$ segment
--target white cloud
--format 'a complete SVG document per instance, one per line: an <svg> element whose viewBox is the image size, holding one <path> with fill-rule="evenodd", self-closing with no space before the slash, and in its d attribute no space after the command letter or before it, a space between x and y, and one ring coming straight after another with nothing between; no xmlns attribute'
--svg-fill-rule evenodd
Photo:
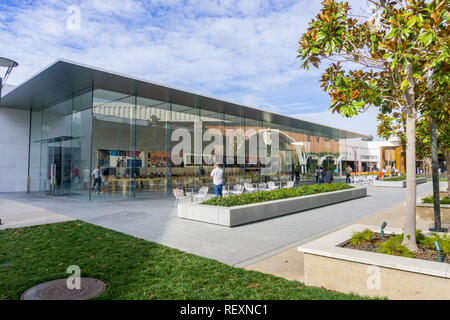
<svg viewBox="0 0 450 320"><path fill-rule="evenodd" d="M148 1L130 0L87 0L78 2L81 10L81 30L73 31L67 30L68 7L75 3L70 0L46 0L37 2L26 2L5 12L0 12L0 53L19 62L21 66L14 71L9 83L20 83L59 58L63 58L134 76L255 106L279 113L294 114L305 112L325 112L316 121L327 124L340 123L347 128L352 128L353 124L335 119L330 123L325 115L329 116L327 96L322 93L317 82L321 70L313 69L309 71L300 69L300 62L297 58L298 40L320 8L322 0L281 0L277 1L259 0L155 0Z"/></svg>
<svg viewBox="0 0 450 320"><path fill-rule="evenodd" d="M94 10L104 14L112 14L116 15L131 14L138 14L142 12L144 8L141 2L132 0L92 0L88 1L84 1L82 7L90 10Z"/></svg>
<svg viewBox="0 0 450 320"><path fill-rule="evenodd" d="M310 1L302 1L288 4L279 10L267 11L269 1L189 1L173 10L173 6L156 17L151 15L161 9L150 6L146 12L142 3L134 0L116 0L110 1L92 0L84 1L80 7L82 16L81 30L77 32L66 31L67 7L72 3L66 1L44 1L32 6L25 6L12 12L12 21L7 22L0 35L0 47L1 51L21 62L24 72L14 74L11 80L16 82L24 80L24 74L33 74L59 57L78 61L117 71L179 86L210 91L227 88L231 85L263 92L268 86L282 85L302 76L296 57L297 41L306 26L307 11ZM130 13L135 13L136 17L130 19ZM198 15L193 20L189 15Z"/></svg>

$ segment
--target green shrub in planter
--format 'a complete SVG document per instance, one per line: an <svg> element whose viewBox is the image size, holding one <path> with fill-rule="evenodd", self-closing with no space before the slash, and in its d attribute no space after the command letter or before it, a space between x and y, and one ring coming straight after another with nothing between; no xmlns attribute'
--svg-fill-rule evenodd
<svg viewBox="0 0 450 320"><path fill-rule="evenodd" d="M354 232L350 241L350 244L353 245L358 245L365 242L369 242L373 239L374 235L374 233L369 229L365 229L364 231L360 232Z"/></svg>
<svg viewBox="0 0 450 320"><path fill-rule="evenodd" d="M405 246L401 244L403 240L403 234L393 236L390 238L385 242L380 245L377 251L379 253L406 257L415 258L414 254Z"/></svg>
<svg viewBox="0 0 450 320"><path fill-rule="evenodd" d="M420 240L420 244L434 250L435 249L434 242L437 240L441 248L441 252L444 254L450 254L450 236L446 233L445 233L441 235L434 233L432 233L432 236L426 237Z"/></svg>
<svg viewBox="0 0 450 320"><path fill-rule="evenodd" d="M270 201L290 198L336 191L345 190L355 188L344 183L337 183L333 184L307 185L301 187L280 189L269 191L262 191L251 193L245 193L240 195L224 197L214 197L202 203L203 204L208 205L228 207L244 205Z"/></svg>

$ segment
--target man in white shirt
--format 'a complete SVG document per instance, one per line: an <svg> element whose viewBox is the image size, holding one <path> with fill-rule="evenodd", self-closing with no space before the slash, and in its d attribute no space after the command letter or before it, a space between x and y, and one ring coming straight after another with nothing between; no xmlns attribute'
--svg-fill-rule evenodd
<svg viewBox="0 0 450 320"><path fill-rule="evenodd" d="M223 195L223 179L222 181L223 175L223 170L219 167L220 166L216 163L212 172L211 173L211 177L213 177L213 180L215 195L218 196L222 197Z"/></svg>
<svg viewBox="0 0 450 320"><path fill-rule="evenodd" d="M92 190L94 192L97 187L97 191L100 192L101 190L101 185L102 183L101 178L101 174L99 166L95 166L97 167L93 170L92 175L94 178L94 182Z"/></svg>

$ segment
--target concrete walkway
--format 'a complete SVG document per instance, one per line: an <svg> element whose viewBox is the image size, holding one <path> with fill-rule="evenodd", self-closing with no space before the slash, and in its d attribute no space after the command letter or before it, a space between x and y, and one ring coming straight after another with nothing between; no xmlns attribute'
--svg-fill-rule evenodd
<svg viewBox="0 0 450 320"><path fill-rule="evenodd" d="M279 253L248 266L245 269L263 272L275 275L291 280L304 281L303 268L303 254L297 251L297 245ZM404 224L405 207L405 203L401 202L389 208L372 215L367 216L355 222L354 224L359 224L375 226L381 226L382 222L387 222L388 227L395 228L403 228ZM427 233L429 227L435 226L433 221L427 221L416 218L417 228ZM433 193L431 187L429 191L425 192L418 192L418 200ZM450 229L450 225L443 225L443 227ZM418 190L423 191L423 189L418 188Z"/></svg>
<svg viewBox="0 0 450 320"><path fill-rule="evenodd" d="M19 202L125 233L187 252L213 259L238 267L246 267L266 258L274 256L298 245L358 221L402 202L405 197L406 189L378 188L368 187L368 197L319 208L268 220L231 228L177 218L173 197L149 200L141 199L118 201L99 201L93 202L64 198L42 198L37 195L14 194L1 194L0 197ZM431 191L431 182L417 186L419 194ZM0 213L0 218L7 212L3 210ZM292 255L290 260L299 258Z"/></svg>
<svg viewBox="0 0 450 320"><path fill-rule="evenodd" d="M2 222L0 226L0 230L11 228L19 228L29 226L40 225L75 220L74 218L63 215L38 207L11 200L0 198L0 218Z"/></svg>

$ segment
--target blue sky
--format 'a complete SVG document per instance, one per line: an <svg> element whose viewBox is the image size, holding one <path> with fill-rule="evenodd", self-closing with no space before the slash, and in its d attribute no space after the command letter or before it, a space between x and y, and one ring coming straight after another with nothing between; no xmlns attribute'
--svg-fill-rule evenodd
<svg viewBox="0 0 450 320"><path fill-rule="evenodd" d="M330 102L328 95L320 89L319 82L321 70L313 69L308 71L300 69L300 62L297 58L298 40L307 27L308 22L318 13L321 0L145 0L94 0L72 1L67 0L21 1L3 0L0 4L0 55L16 60L21 64L10 77L9 84L18 84L59 58L63 58L98 67L205 94L336 127L376 136L376 112L369 112L352 119L345 119L337 115L332 115L328 109ZM71 5L80 9L80 28L73 30L66 25L73 12L67 10ZM353 1L356 10L366 2Z"/></svg>

